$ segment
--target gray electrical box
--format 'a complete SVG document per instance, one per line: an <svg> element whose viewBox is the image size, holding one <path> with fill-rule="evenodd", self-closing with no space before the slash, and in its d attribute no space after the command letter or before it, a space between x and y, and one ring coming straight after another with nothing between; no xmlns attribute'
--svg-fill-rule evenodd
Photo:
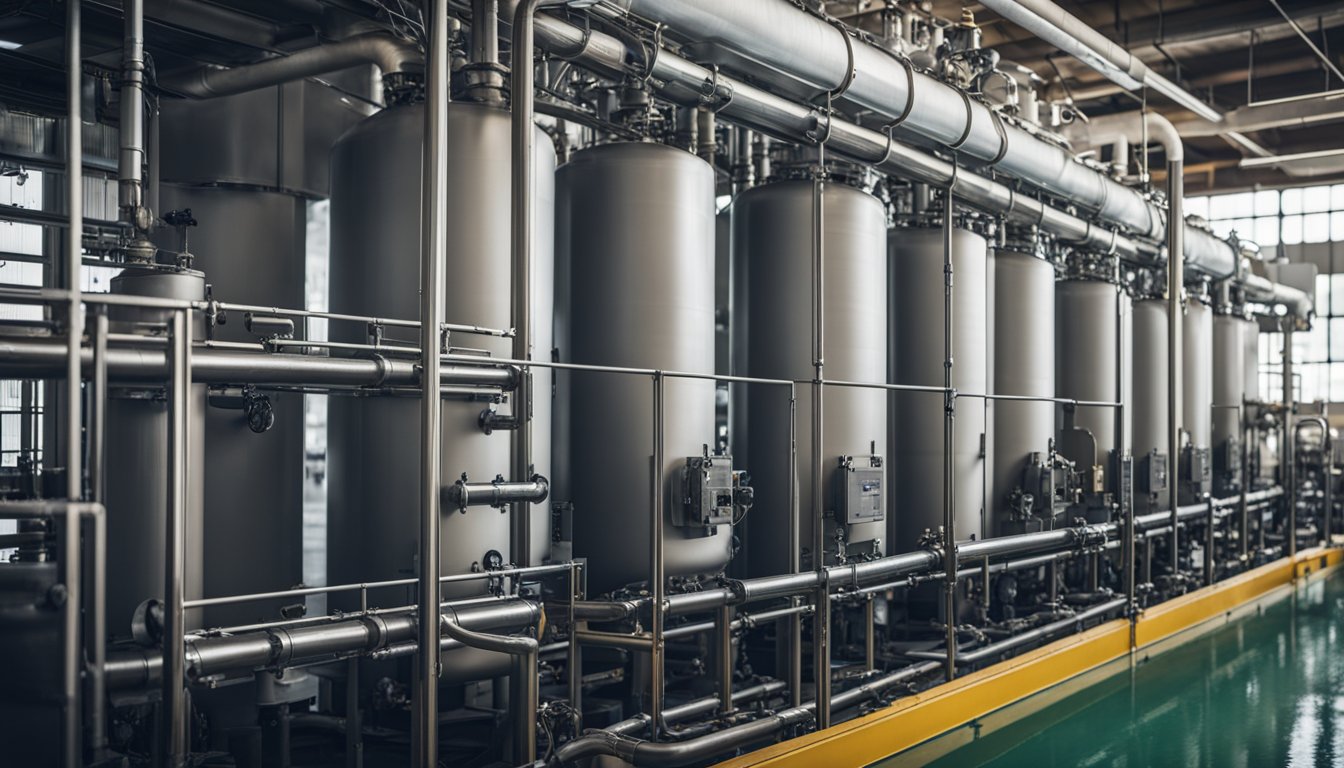
<svg viewBox="0 0 1344 768"><path fill-rule="evenodd" d="M1154 450L1143 458L1143 466L1138 475L1136 491L1146 494L1160 493L1168 488L1168 456L1164 453Z"/></svg>
<svg viewBox="0 0 1344 768"><path fill-rule="evenodd" d="M673 505L673 524L684 527L707 527L732 523L734 515L735 489L731 456L700 456L687 458L681 473L680 488L682 492L682 503Z"/></svg>
<svg viewBox="0 0 1344 768"><path fill-rule="evenodd" d="M882 521L885 516L885 473L882 456L872 455L868 456L841 456L838 471L839 488L838 513L839 521L849 525Z"/></svg>

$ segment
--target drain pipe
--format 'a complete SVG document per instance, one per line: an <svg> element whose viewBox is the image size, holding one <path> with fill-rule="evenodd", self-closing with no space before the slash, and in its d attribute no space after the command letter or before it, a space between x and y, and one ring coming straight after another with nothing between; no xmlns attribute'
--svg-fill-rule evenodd
<svg viewBox="0 0 1344 768"><path fill-rule="evenodd" d="M441 616L441 627L444 634L472 648L508 654L512 660L509 703L513 710L513 735L514 761L522 763L530 763L536 760L536 713L538 706L538 681L537 672L539 644L535 638L524 636L512 636L489 634L468 629L459 622L455 610L449 607L449 615Z"/></svg>

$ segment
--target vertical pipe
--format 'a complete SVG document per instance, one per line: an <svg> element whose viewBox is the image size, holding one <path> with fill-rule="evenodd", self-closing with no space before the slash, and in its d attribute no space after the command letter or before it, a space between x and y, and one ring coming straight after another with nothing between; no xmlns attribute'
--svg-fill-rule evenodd
<svg viewBox="0 0 1344 768"><path fill-rule="evenodd" d="M528 652L511 655L510 702L516 708L512 719L514 748L514 760L524 765L532 765L536 760L536 714L539 700L538 679L538 649L535 641Z"/></svg>
<svg viewBox="0 0 1344 768"><path fill-rule="evenodd" d="M109 330L109 322L106 307L98 307L94 318L93 339L93 355L91 424L89 438L89 470L91 499L97 503L105 503L106 489L105 458L106 440L106 408L108 396L107 351L107 338Z"/></svg>
<svg viewBox="0 0 1344 768"><path fill-rule="evenodd" d="M1324 413L1321 418L1323 432L1323 460L1324 486L1324 515L1323 528L1321 537L1325 546L1330 546L1332 534L1333 500L1332 496L1334 483L1333 472L1334 465L1333 454L1333 440L1331 436L1327 418Z"/></svg>
<svg viewBox="0 0 1344 768"><path fill-rule="evenodd" d="M498 32L499 0L472 0L471 8L472 14L472 24L471 61L475 64L498 64L499 60Z"/></svg>
<svg viewBox="0 0 1344 768"><path fill-rule="evenodd" d="M717 642L718 661L717 666L720 713L727 714L733 710L733 697L732 688L734 667L732 649L732 625L734 608L730 605L722 605L717 609L715 626Z"/></svg>
<svg viewBox="0 0 1344 768"><path fill-rule="evenodd" d="M106 655L105 560L106 556L105 537L105 517L100 513L93 520L95 543L90 563L89 588L92 598L86 621L85 643L89 666L86 678L86 753L91 762L99 758L107 745L104 704L105 700L104 666ZM108 394L107 361L107 337L109 326L106 307L99 307L94 319L90 446L90 491L93 502L105 504L105 482L106 409Z"/></svg>
<svg viewBox="0 0 1344 768"><path fill-rule="evenodd" d="M80 633L78 628L80 605L79 522L72 504L82 497L81 439L81 386L80 353L83 322L80 290L83 220L82 125L82 53L81 0L68 0L66 30L67 99L66 137L68 227L65 240L66 286L69 292L66 384L66 418L67 496L72 505L66 520L60 556L63 563L67 597L64 609L63 642L63 765L69 768L80 765L81 745L79 689L80 681ZM103 638L93 638L100 646Z"/></svg>
<svg viewBox="0 0 1344 768"><path fill-rule="evenodd" d="M955 523L955 499L954 450L956 394L952 388L953 350L954 271L952 253L953 218L955 214L953 189L956 177L946 191L943 226L944 276L944 432L943 514L944 540L946 656L945 674L949 681L956 677L956 620L955 611L958 563Z"/></svg>
<svg viewBox="0 0 1344 768"><path fill-rule="evenodd" d="M795 574L801 572L801 532L800 503L798 492L797 441L797 400L796 385L790 383L789 388L789 438L787 447L789 474L788 482L789 526L788 537L790 572ZM802 616L796 613L789 616L787 628L786 658L780 661L780 665L787 665L787 680L790 692L791 707L802 706ZM795 603L800 599L796 597L791 600Z"/></svg>
<svg viewBox="0 0 1344 768"><path fill-rule="evenodd" d="M1283 469L1281 475L1287 491L1287 505L1286 545L1290 557L1295 556L1297 550L1296 517L1298 497L1295 462L1293 414L1295 410L1293 386L1293 361L1292 350L1295 321L1292 317L1284 317L1284 326L1282 360L1283 422L1283 439L1280 459Z"/></svg>
<svg viewBox="0 0 1344 768"><path fill-rule="evenodd" d="M578 626L575 614L575 604L583 596L579 581L580 565L576 562L572 562L568 574L568 581L570 593L570 602L568 608L569 641L567 645L567 668L568 700L576 712L582 713L582 666L581 647L575 636Z"/></svg>
<svg viewBox="0 0 1344 768"><path fill-rule="evenodd" d="M535 10L550 0L520 0L513 16L511 83L512 105L512 169L511 244L513 267L512 315L515 334L512 353L515 360L531 360L532 330L531 326L533 241L532 210L534 179L534 79L533 62ZM531 372L528 368L515 394L516 423L513 462L513 476L520 481L532 475ZM531 515L528 502L520 501L512 506L512 561L520 566L530 565Z"/></svg>
<svg viewBox="0 0 1344 768"><path fill-rule="evenodd" d="M704 107L698 107L695 116L697 127L696 133L697 137L696 154L714 167L717 149L716 136L716 117L713 111Z"/></svg>
<svg viewBox="0 0 1344 768"><path fill-rule="evenodd" d="M447 0L426 0L426 26L428 33L426 64L425 155L422 168L421 339L421 464L418 611L418 652L416 659L414 725L413 742L417 765L436 766L438 761L438 680L440 672L439 608L441 461L440 329L443 323L445 292L443 269L447 239L446 222L449 59Z"/></svg>
<svg viewBox="0 0 1344 768"><path fill-rule="evenodd" d="M659 740L663 703L664 673L664 639L663 635L665 594L664 557L664 497L666 493L664 471L664 433L665 379L661 371L653 376L654 413L653 418L653 465L651 494L650 589L652 596L650 662L650 715L651 741Z"/></svg>
<svg viewBox="0 0 1344 768"><path fill-rule="evenodd" d="M876 657L876 620L875 611L876 595L869 593L866 600L865 609L865 669L870 672L875 669Z"/></svg>
<svg viewBox="0 0 1344 768"><path fill-rule="evenodd" d="M1124 527L1124 564L1125 586L1131 640L1130 647L1134 648L1137 614L1136 534L1134 520L1133 487L1133 460L1127 447L1128 441L1126 422L1125 382L1129 372L1125 364L1127 343L1125 336L1125 298L1122 287L1116 283L1116 372L1114 401L1121 404L1115 410L1115 448L1118 459L1112 463ZM1130 472L1123 471L1127 465Z"/></svg>
<svg viewBox="0 0 1344 768"><path fill-rule="evenodd" d="M823 394L825 339L825 285L824 210L825 182L824 178L825 148L823 143L819 149L819 170L813 186L813 307L814 379L812 391L811 470L812 475L811 538L812 567L821 575L815 597L815 611L813 625L813 660L817 727L824 730L830 726L830 610L829 589L825 577L825 538L822 457L824 430L824 399Z"/></svg>
<svg viewBox="0 0 1344 768"><path fill-rule="evenodd" d="M1240 477L1239 500L1240 524L1239 536L1240 542L1240 555L1243 562L1247 561L1249 549L1249 513L1247 496L1250 483L1249 472L1249 455L1245 417L1245 397L1238 407L1238 429L1240 454L1239 458L1240 466Z"/></svg>
<svg viewBox="0 0 1344 768"><path fill-rule="evenodd" d="M359 675L360 658L352 657L347 662L345 706L345 768L363 768L362 742L362 727L360 714Z"/></svg>
<svg viewBox="0 0 1344 768"><path fill-rule="evenodd" d="M1167 184L1168 220L1167 232L1168 270L1167 292L1168 308L1168 475L1171 521L1171 542L1170 565L1173 576L1179 572L1179 530L1177 510L1179 505L1180 465L1180 433L1182 398L1181 390L1182 350L1183 224L1182 206L1183 186L1183 159L1172 159L1173 148L1168 145Z"/></svg>
<svg viewBox="0 0 1344 768"><path fill-rule="evenodd" d="M1214 556L1216 519L1213 499L1211 495L1206 501L1207 511L1207 521L1204 563L1204 582L1206 586L1214 584Z"/></svg>
<svg viewBox="0 0 1344 768"><path fill-rule="evenodd" d="M67 506L62 531L60 557L63 562L63 579L67 592L63 609L62 630L63 652L63 687L62 696L63 724L62 765L71 768L82 765L80 758L81 733L80 728L81 719L79 693L82 661L80 640L81 584L80 523L79 507L72 499Z"/></svg>
<svg viewBox="0 0 1344 768"><path fill-rule="evenodd" d="M163 694L162 716L164 720L161 732L166 738L165 761L168 768L179 768L186 764L189 751L189 716L185 685L184 616L185 555L187 494L190 452L189 417L191 379L190 372L191 338L188 310L178 309L172 315L170 406L169 427L168 512L167 516L162 678Z"/></svg>
<svg viewBox="0 0 1344 768"><path fill-rule="evenodd" d="M151 217L159 210L161 179L161 165L160 108L156 98L146 114L146 158L147 176L145 182L144 203Z"/></svg>
<svg viewBox="0 0 1344 768"><path fill-rule="evenodd" d="M67 209L69 220L65 243L65 287L69 292L66 410L67 422L66 447L67 496L73 502L82 498L81 411L81 383L80 350L83 327L81 290L83 211L82 126L82 57L81 0L68 0L67 6L66 54L68 111L66 119Z"/></svg>
<svg viewBox="0 0 1344 768"><path fill-rule="evenodd" d="M145 158L144 89L145 64L144 47L144 0L127 0L123 3L124 15L124 36L122 56L122 71L120 115L119 194L119 205L122 221L130 225L134 235L140 235L141 210L143 206L143 166Z"/></svg>

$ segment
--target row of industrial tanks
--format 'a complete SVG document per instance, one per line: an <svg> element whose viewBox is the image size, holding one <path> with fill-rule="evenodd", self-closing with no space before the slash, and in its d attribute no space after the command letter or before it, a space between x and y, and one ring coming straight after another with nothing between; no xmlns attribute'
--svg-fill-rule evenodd
<svg viewBox="0 0 1344 768"><path fill-rule="evenodd" d="M814 380L819 353L826 381L927 386L926 392L830 385L824 388L821 461L828 561L912 550L943 522L944 402L944 235L938 226L889 229L884 203L853 185L785 179L743 191L731 204L733 374L801 382ZM1132 300L1107 280L1056 279L1055 265L1033 254L992 247L981 235L959 228L952 233L955 535L960 539L999 535L1025 523L1011 508L1031 454L1046 455L1059 435L1066 410L1051 401L988 401L984 393L1126 403L1127 442L1136 458L1167 451L1166 309L1161 299ZM654 143L608 143L579 150L558 171L551 138L537 131L533 360L715 374L716 178L710 164L686 151ZM552 503L533 508L531 559L586 557L589 595L648 579L655 390L649 376L539 368L534 371L535 469L552 480ZM280 506L298 507L302 418L293 396L278 392L277 427L263 436L249 433L235 412L208 407L205 387L197 387L192 454L188 597L277 589L296 582L296 517ZM331 159L330 309L355 315L413 319L418 305L422 109L406 104L369 116L338 140ZM791 500L802 510L800 567L810 567L813 480L811 388L765 384L733 385L732 464L749 473L755 501L738 526L681 519L681 496L668 490L663 533L668 577L695 577L726 568L758 576L790 570ZM418 404L413 397L332 396L329 407L329 584L400 578L413 572L418 526ZM447 321L500 328L510 327L510 116L488 106L454 103L449 114ZM156 452L166 416L161 402L121 393L109 413L109 616L116 635L141 600L160 593L165 456ZM232 242L194 240L217 300L275 305L302 293L302 271L277 237L248 246L246 230L294 226L271 212L273 193L165 185L163 206L226 212ZM1256 325L1194 299L1184 304L1184 424L1192 446L1208 449L1238 437L1238 404L1257 395ZM483 433L480 398L448 394L443 407L443 476L485 481L510 471L511 432ZM716 385L712 380L670 377L664 383L664 451L669 490L688 460L716 444ZM441 543L444 573L463 573L509 557L509 516L487 508L445 509ZM202 272L131 270L113 281L116 291L204 298ZM1099 475L1108 472L1117 437L1114 408L1078 407L1073 424L1091 433ZM453 333L454 352L509 357L510 339ZM822 344L814 339L815 204L821 195ZM192 624L257 620L256 605L214 607ZM332 341L369 343L369 328L360 323L332 323ZM855 468L866 468L867 508L848 497ZM236 322L214 329L215 339L256 341ZM387 327L385 339L418 345L417 330ZM1162 492L1139 496L1140 507L1167 504ZM791 445L796 445L796 488L789 489Z"/></svg>

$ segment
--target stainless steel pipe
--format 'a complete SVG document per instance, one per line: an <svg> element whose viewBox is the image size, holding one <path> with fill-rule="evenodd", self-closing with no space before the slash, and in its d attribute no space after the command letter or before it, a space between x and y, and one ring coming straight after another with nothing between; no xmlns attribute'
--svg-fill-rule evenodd
<svg viewBox="0 0 1344 768"><path fill-rule="evenodd" d="M318 45L287 55L229 69L209 67L159 81L162 89L191 98L214 98L237 94L299 80L364 64L377 64L384 78L393 75L420 72L424 57L416 45L388 33L375 32L358 35L338 42Z"/></svg>
<svg viewBox="0 0 1344 768"><path fill-rule="evenodd" d="M492 482L469 482L464 479L460 479L452 485L445 488L446 499L456 505L460 511L465 512L468 506L488 506L502 509L511 504L530 505L539 504L545 501L549 494L549 481L541 475L533 475L530 480L510 482L499 478Z"/></svg>
<svg viewBox="0 0 1344 768"><path fill-rule="evenodd" d="M190 750L190 726L189 703L185 688L185 665L182 639L185 629L186 539L190 453L191 331L188 310L175 310L172 317L169 428L168 506L165 533L167 548L165 560L163 623L162 730L165 762L171 768L178 768L186 764Z"/></svg>
<svg viewBox="0 0 1344 768"><path fill-rule="evenodd" d="M392 616L372 616L309 627L273 630L232 635L191 636L186 639L186 680L198 681L211 677L244 674L285 664L293 665L332 660L349 655L368 655L384 649L417 643L419 622L411 613ZM534 603L522 600L501 600L494 603L464 606L454 609L458 625L476 631L514 631L537 624L541 609ZM160 684L162 679L162 654L154 649L117 650L109 654L106 670L107 688L113 691L144 689Z"/></svg>
<svg viewBox="0 0 1344 768"><path fill-rule="evenodd" d="M867 129L833 116L825 116L812 107L769 92L663 50L652 60L652 82L668 100L687 106L698 106L709 100L715 104L718 118L752 129L810 144L824 134L828 150L895 176L944 188L956 181L959 201L1026 225L1038 225L1065 240L1131 258L1158 252L1155 245L1140 242L1045 204L1010 187L965 170L953 172L953 164L893 139L887 134ZM537 19L538 40L547 51L572 59L601 73L619 77L644 74L627 62L644 60L645 52L628 48L620 39L595 30L581 28L545 15Z"/></svg>
<svg viewBox="0 0 1344 768"><path fill-rule="evenodd" d="M421 651L415 661L412 745L417 765L434 766L438 763L438 684L442 669L438 652L440 591L439 587L442 466L442 403L439 390L441 365L439 329L444 320L446 284L448 171L447 164L450 61L447 0L428 0L424 3L426 40L425 139L422 173L421 254L421 422L419 539L418 628L417 639Z"/></svg>
<svg viewBox="0 0 1344 768"><path fill-rule="evenodd" d="M215 384L300 385L346 387L413 387L421 384L421 368L413 361L384 358L345 358L276 353L246 352L204 345L193 347L191 375L195 383ZM66 375L63 365L67 355L67 346L61 343L0 338L0 376L7 378L58 378ZM107 349L107 374L114 382L162 382L170 375L167 350L115 345ZM440 367L440 385L494 387L510 390L518 386L519 372L510 367L460 365ZM91 378L94 364L93 349L85 348L80 351L79 362L84 377Z"/></svg>

